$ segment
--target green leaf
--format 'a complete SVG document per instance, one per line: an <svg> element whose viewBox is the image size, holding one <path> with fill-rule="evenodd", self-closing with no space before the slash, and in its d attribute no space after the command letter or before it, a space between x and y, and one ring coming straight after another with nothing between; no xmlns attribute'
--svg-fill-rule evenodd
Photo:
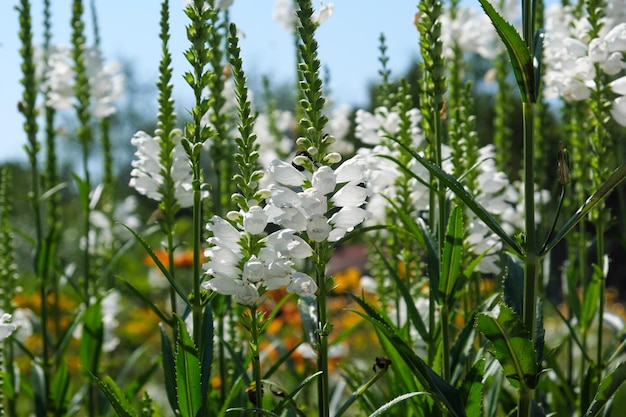
<svg viewBox="0 0 626 417"><path fill-rule="evenodd" d="M92 374L91 377L98 385L109 401L111 405L119 417L136 417L138 416L132 407L128 399L110 376L105 376L101 379Z"/></svg>
<svg viewBox="0 0 626 417"><path fill-rule="evenodd" d="M80 347L80 352L81 364L84 369L97 376L100 356L102 351L103 335L104 330L102 320L101 303L98 301L87 308L83 317L83 322Z"/></svg>
<svg viewBox="0 0 626 417"><path fill-rule="evenodd" d="M463 236L464 232L463 225L463 215L461 207L456 206L452 211L450 216L442 255L441 270L441 277L439 283L439 298L440 304L445 303L451 309L454 304L454 297L456 284L460 274L463 248Z"/></svg>
<svg viewBox="0 0 626 417"><path fill-rule="evenodd" d="M503 283L503 300L505 304L513 309L517 315L521 315L523 309L524 297L524 270L518 259L507 253L506 257L507 263Z"/></svg>
<svg viewBox="0 0 626 417"><path fill-rule="evenodd" d="M117 277L117 278L131 293L137 297L147 305L162 321L167 323L171 325L173 324L173 318L162 312L160 308L155 305L149 297L145 295L140 291L135 288L130 282L121 278Z"/></svg>
<svg viewBox="0 0 626 417"><path fill-rule="evenodd" d="M318 371L304 379L297 387L284 397L284 399L274 408L273 412L279 415L282 411L298 393L312 381L321 375L323 371Z"/></svg>
<svg viewBox="0 0 626 417"><path fill-rule="evenodd" d="M599 298L604 295L601 294L602 288L602 282L604 278L603 271L598 266L594 264L592 277L583 294L583 306L581 322L582 329L588 329L594 320L597 311Z"/></svg>
<svg viewBox="0 0 626 417"><path fill-rule="evenodd" d="M50 389L50 400L54 406L56 411L63 414L67 413L67 409L70 399L70 379L69 368L66 361L62 359L53 380Z"/></svg>
<svg viewBox="0 0 626 417"><path fill-rule="evenodd" d="M479 359L474 364L465 377L461 386L461 393L464 399L465 409L466 413L470 416L482 416L483 414L483 379L485 368L485 359Z"/></svg>
<svg viewBox="0 0 626 417"><path fill-rule="evenodd" d="M609 400L611 400L615 393L626 380L626 362L623 362L616 368L603 378L591 403L585 414L585 417L593 417L598 416Z"/></svg>
<svg viewBox="0 0 626 417"><path fill-rule="evenodd" d="M214 324L211 306L207 303L204 308L204 311L202 321L203 326L202 331L202 337L203 343L200 360L201 364L201 376L202 398L203 407L207 407L208 395L211 387L210 378L213 361L214 349Z"/></svg>
<svg viewBox="0 0 626 417"><path fill-rule="evenodd" d="M421 338L428 344L430 340L430 335L420 314L415 304L413 297L405 283L395 270L384 257L381 250L377 246L373 245L375 250L376 250L401 294L407 308L407 314Z"/></svg>
<svg viewBox="0 0 626 417"><path fill-rule="evenodd" d="M176 390L179 409L182 417L195 417L202 406L201 387L200 362L197 349L188 331L184 322L180 316L176 315L178 324L176 329L175 358L176 380Z"/></svg>
<svg viewBox="0 0 626 417"><path fill-rule="evenodd" d="M608 196L609 193L626 178L626 164L619 166L611 175L579 208L559 231L555 236L543 249L540 254L541 256L547 253L559 243L601 200Z"/></svg>
<svg viewBox="0 0 626 417"><path fill-rule="evenodd" d="M515 386L524 385L531 388L536 387L537 375L536 354L528 333L520 318L512 308L503 303L499 303L490 312L477 314L476 326L493 344L496 358L500 363L508 380Z"/></svg>
<svg viewBox="0 0 626 417"><path fill-rule="evenodd" d="M169 403L171 408L175 415L180 415L176 392L176 369L173 350L168 336L162 323L159 326L161 337L161 351L164 375L164 383Z"/></svg>
<svg viewBox="0 0 626 417"><path fill-rule="evenodd" d="M513 70L518 86L523 103L536 101L533 61L529 51L524 41L520 35L512 25L502 18L488 0L479 0L481 5L491 20L499 36L506 46Z"/></svg>
<svg viewBox="0 0 626 417"><path fill-rule="evenodd" d="M428 393L430 393L439 407L443 409L447 409L451 416L464 417L466 416L461 398L460 393L440 376L433 371L414 351L394 330L392 326L370 306L363 300L351 295L355 302L364 310L366 314L355 311L359 315L367 320L375 326L391 343L403 359L404 364L408 367L416 378Z"/></svg>
<svg viewBox="0 0 626 417"><path fill-rule="evenodd" d="M374 417L378 416L387 411L391 407L408 399L420 395L431 395L427 392L411 392L399 396L388 402L383 405L368 417Z"/></svg>
<svg viewBox="0 0 626 417"><path fill-rule="evenodd" d="M191 307L191 304L188 298L188 295L182 288L170 273L169 271L158 258L157 256L145 240L138 235L134 230L127 226L122 224L126 229L130 231L137 240L144 248L152 260L159 269L163 274L177 293L188 306Z"/></svg>
<svg viewBox="0 0 626 417"><path fill-rule="evenodd" d="M474 198L465 188L465 187L449 174L444 171L439 167L426 159L394 137L388 137L397 143L402 147L415 159L419 162L433 175L455 194L460 200L464 202L473 213L484 222L487 227L497 235L519 255L523 256L523 251L516 240L507 234L494 217L477 201ZM399 167L412 177L416 179L417 175L410 169L399 163ZM394 158L386 158L392 160Z"/></svg>
<svg viewBox="0 0 626 417"><path fill-rule="evenodd" d="M431 232L428 226L422 218L418 218L417 223L421 231L421 233L424 238L424 242L426 246L427 266L429 280L429 284L435 298L436 300L438 298L440 274L440 265L439 248L436 237Z"/></svg>

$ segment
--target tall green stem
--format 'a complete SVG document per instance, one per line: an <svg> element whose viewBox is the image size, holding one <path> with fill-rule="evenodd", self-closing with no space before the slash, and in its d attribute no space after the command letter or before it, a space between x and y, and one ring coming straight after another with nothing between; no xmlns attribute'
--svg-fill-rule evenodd
<svg viewBox="0 0 626 417"><path fill-rule="evenodd" d="M537 291L540 259L538 243L536 239L535 224L534 185L535 181L534 174L534 110L535 104L531 102L524 102L523 106L524 142L524 196L526 240L525 244L526 254L524 260L524 296L522 308L522 318L530 339L534 340L537 302ZM531 413L533 390L524 384L520 390L518 406L518 417L529 417Z"/></svg>
<svg viewBox="0 0 626 417"><path fill-rule="evenodd" d="M318 371L322 372L318 379L318 387L319 417L329 417L330 413L329 408L330 396L329 398L328 357L328 337L331 327L327 320L327 295L328 291L325 273L326 261L326 243L322 243L316 243L315 248L316 281L318 286L317 303L317 311L319 318L317 333L317 341L318 345L317 349L318 355L317 363L318 367Z"/></svg>

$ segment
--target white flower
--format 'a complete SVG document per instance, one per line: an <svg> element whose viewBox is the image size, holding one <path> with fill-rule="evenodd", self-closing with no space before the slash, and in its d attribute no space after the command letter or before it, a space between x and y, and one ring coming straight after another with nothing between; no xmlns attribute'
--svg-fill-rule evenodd
<svg viewBox="0 0 626 417"><path fill-rule="evenodd" d="M320 25L326 21L331 16L334 9L334 4L330 3L326 5L324 4L323 0L321 0L320 10L312 15L312 21L317 24Z"/></svg>
<svg viewBox="0 0 626 417"><path fill-rule="evenodd" d="M153 137L139 130L130 141L138 149L135 153L136 158L131 164L134 168L131 172L130 186L136 189L139 193L157 201L161 201L165 191L163 174L165 169L160 160L161 142L161 137ZM181 144L179 135L174 135L173 139L175 143L172 157L173 161L171 170L168 174L174 182L174 195L181 208L193 206L192 175L187 156ZM205 199L208 195L207 191L203 191L200 196Z"/></svg>
<svg viewBox="0 0 626 417"><path fill-rule="evenodd" d="M303 273L299 272L294 272L292 275L290 284L287 287L287 291L295 293L302 297L314 297L318 289L317 285L313 279L309 276Z"/></svg>
<svg viewBox="0 0 626 417"><path fill-rule="evenodd" d="M91 47L84 50L84 63L90 89L91 112L94 117L101 118L112 115L116 110L113 104L123 93L125 79L122 73L120 64L115 61L105 66L101 51L97 48ZM75 101L74 85L75 83L71 49L64 47L54 46L49 49L47 62L39 63L39 72L43 74L43 89L47 94L47 105L58 110L71 109ZM37 56L43 56L42 52Z"/></svg>
<svg viewBox="0 0 626 417"><path fill-rule="evenodd" d="M248 212L244 213L243 217L243 221L244 231L248 233L253 235L257 235L263 233L268 222L268 216L261 206L256 206L250 207Z"/></svg>
<svg viewBox="0 0 626 417"><path fill-rule="evenodd" d="M18 327L13 323L11 323L12 315L4 312L0 309L0 341L7 339Z"/></svg>
<svg viewBox="0 0 626 417"><path fill-rule="evenodd" d="M261 281L265 278L266 272L266 268L262 261L253 255L244 265L243 269L242 278L245 281L256 283Z"/></svg>

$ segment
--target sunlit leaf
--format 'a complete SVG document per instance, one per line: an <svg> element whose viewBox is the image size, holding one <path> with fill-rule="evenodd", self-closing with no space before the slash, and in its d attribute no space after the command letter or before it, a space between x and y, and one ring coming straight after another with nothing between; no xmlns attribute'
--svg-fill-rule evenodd
<svg viewBox="0 0 626 417"><path fill-rule="evenodd" d="M81 364L84 369L94 374L97 374L100 357L102 350L104 328L102 318L101 303L98 302L91 305L87 308L83 317L83 323L81 335L80 352Z"/></svg>
<svg viewBox="0 0 626 417"><path fill-rule="evenodd" d="M515 313L513 309L502 302L494 307L490 312L477 314L476 327L493 344L495 356L500 363L508 380L515 386L524 385L531 388L536 387L537 375L536 354L531 340L527 330L523 325L520 316Z"/></svg>
<svg viewBox="0 0 626 417"><path fill-rule="evenodd" d="M365 301L353 296L351 296L366 313L355 312L373 324L392 344L402 358L404 363L413 374L427 392L431 394L437 405L448 411L452 416L461 417L466 416L461 398L460 393L440 376L433 371L415 352L393 329L391 325L387 322L370 306Z"/></svg>
<svg viewBox="0 0 626 417"><path fill-rule="evenodd" d="M520 35L513 26L504 19L495 9L488 0L479 0L481 5L491 20L500 38L506 46L520 93L523 102L535 102L536 98L533 62L529 51L525 43Z"/></svg>
<svg viewBox="0 0 626 417"><path fill-rule="evenodd" d="M584 417L593 417L598 416L609 400L613 398L614 395L621 386L626 380L626 362L622 362L619 366L607 374L602 380L594 397L592 402L586 412Z"/></svg>
<svg viewBox="0 0 626 417"><path fill-rule="evenodd" d="M451 309L454 303L454 297L456 284L460 274L463 249L463 236L464 232L463 225L463 215L461 207L456 206L452 211L450 216L442 255L441 268L441 272L439 284L439 298L441 303L446 303Z"/></svg>
<svg viewBox="0 0 626 417"><path fill-rule="evenodd" d="M397 139L393 137L388 137L402 147L415 159L420 163L433 175L455 194L476 216L484 222L487 227L497 235L520 256L523 256L523 251L516 240L508 235L493 216L465 189L465 187L449 174L444 171L439 167L426 159L410 148L404 145ZM414 178L418 176L412 170L403 165L397 165L404 171Z"/></svg>
<svg viewBox="0 0 626 417"><path fill-rule="evenodd" d="M427 392L411 392L406 394L401 395L386 403L369 416L370 417L374 417L378 416L387 411L392 407L413 397L420 395L432 395Z"/></svg>
<svg viewBox="0 0 626 417"><path fill-rule="evenodd" d="M109 402L119 417L136 417L138 416L131 405L128 399L112 378L109 375L99 378L93 374L92 377L96 382L109 401Z"/></svg>
<svg viewBox="0 0 626 417"><path fill-rule="evenodd" d="M200 366L200 362L197 349L190 335L184 322L180 316L176 316L177 322L175 358L176 380L176 389L179 409L181 413L182 417L195 417L202 406Z"/></svg>
<svg viewBox="0 0 626 417"><path fill-rule="evenodd" d="M166 332L164 326L160 323L159 328L161 336L161 352L164 375L164 383L168 400L173 412L180 414L178 404L176 392L176 369L173 350L170 341L169 337Z"/></svg>
<svg viewBox="0 0 626 417"><path fill-rule="evenodd" d="M67 412L67 408L70 400L70 378L69 369L66 360L62 360L56 372L50 388L50 400L54 405L55 409L61 413Z"/></svg>

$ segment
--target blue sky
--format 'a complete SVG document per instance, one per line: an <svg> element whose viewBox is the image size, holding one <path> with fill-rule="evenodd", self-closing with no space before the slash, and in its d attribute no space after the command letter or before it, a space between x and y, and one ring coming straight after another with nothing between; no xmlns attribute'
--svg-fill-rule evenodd
<svg viewBox="0 0 626 417"><path fill-rule="evenodd" d="M412 22L417 2L402 0L374 1L370 0L334 0L335 8L332 17L321 26L317 34L322 64L329 68L331 76L331 91L336 102L357 105L366 103L367 83L378 79L378 39L381 32L386 35L391 68L397 76L419 55L418 36ZM96 0L102 46L106 60L119 59L131 62L142 81L154 83L158 75L157 68L160 57L159 22L160 0ZM294 56L292 36L271 18L275 0L235 0L231 10L231 18L246 35L240 42L246 72L249 77L268 75L275 81L287 81L294 78ZM19 2L3 0L0 4L0 125L2 129L0 160L25 159L24 150L25 136L21 129L22 115L17 112L16 105L21 96L19 64L18 13L13 9ZM180 75L188 68L181 53L187 48L185 36L186 17L182 11L183 0L171 0L170 5L175 97L182 106L190 97ZM68 45L70 37L71 0L57 0L52 2L54 43ZM36 44L42 40L42 1L31 1ZM92 32L89 13L87 19L88 40ZM315 7L319 8L319 0L314 0Z"/></svg>

